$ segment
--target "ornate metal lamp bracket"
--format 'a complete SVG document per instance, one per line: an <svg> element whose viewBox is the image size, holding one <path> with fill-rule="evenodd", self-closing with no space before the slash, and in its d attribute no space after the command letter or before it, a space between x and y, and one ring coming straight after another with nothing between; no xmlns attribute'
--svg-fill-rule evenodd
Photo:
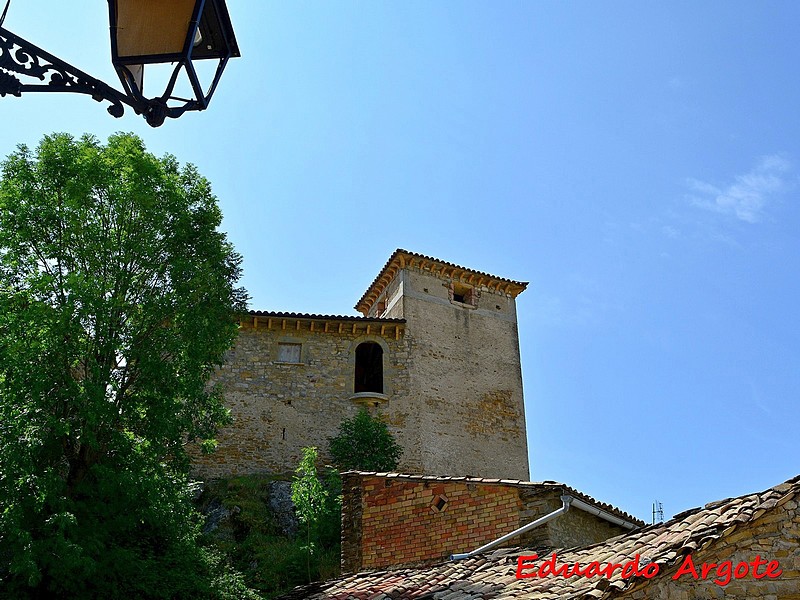
<svg viewBox="0 0 800 600"><path fill-rule="evenodd" d="M123 103L128 105L138 114L142 114L150 125L155 127L162 124L166 116L172 116L164 101L160 99L148 100L136 100L129 97L99 80L70 65L0 26L0 98L7 95L20 96L25 92L60 92L79 93L88 95L98 102L107 101L112 104L106 109L113 116L119 118L125 113ZM46 83L23 83L14 73Z"/></svg>

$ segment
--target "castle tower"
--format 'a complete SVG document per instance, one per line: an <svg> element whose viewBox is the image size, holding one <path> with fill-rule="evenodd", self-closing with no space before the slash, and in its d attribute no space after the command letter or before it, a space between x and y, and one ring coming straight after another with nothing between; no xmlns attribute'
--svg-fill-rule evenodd
<svg viewBox="0 0 800 600"><path fill-rule="evenodd" d="M382 417L404 451L398 468L407 473L516 479L528 479L528 464L515 298L527 284L490 275L418 254L397 249L356 306L363 316L330 315L253 311L240 317L238 339L212 381L222 388L234 421L217 435L219 445L215 454L194 456L194 472L201 477L222 477L251 473L287 473L294 470L305 446L318 446L322 462L331 460L327 453L328 439L336 434L342 421L353 417L362 406Z"/></svg>
<svg viewBox="0 0 800 600"><path fill-rule="evenodd" d="M527 480L529 475L520 358L515 298L528 284L476 271L433 258L399 249L394 253L355 307L366 317L403 319L406 323L404 336L408 354L403 396L391 399L393 413L406 415L404 462L427 474L505 478Z"/></svg>

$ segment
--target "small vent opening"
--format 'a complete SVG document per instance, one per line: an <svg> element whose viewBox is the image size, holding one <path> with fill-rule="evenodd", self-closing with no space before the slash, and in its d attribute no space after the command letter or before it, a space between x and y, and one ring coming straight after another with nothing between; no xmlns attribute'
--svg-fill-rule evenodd
<svg viewBox="0 0 800 600"><path fill-rule="evenodd" d="M435 513L439 513L443 512L446 508L448 504L448 500L445 496L440 494L434 497L431 506L432 511Z"/></svg>

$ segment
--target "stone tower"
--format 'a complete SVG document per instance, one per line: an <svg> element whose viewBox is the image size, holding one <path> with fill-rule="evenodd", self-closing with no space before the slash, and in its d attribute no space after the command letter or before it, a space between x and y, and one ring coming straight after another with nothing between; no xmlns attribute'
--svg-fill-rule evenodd
<svg viewBox="0 0 800 600"><path fill-rule="evenodd" d="M526 283L505 279L404 250L396 250L355 308L366 316L402 319L406 322L405 339L408 350L407 375L404 403L414 417L413 454L423 473L513 478L525 480L529 477L521 369L515 297L526 288Z"/></svg>
<svg viewBox="0 0 800 600"><path fill-rule="evenodd" d="M515 299L527 284L476 271L413 252L396 250L355 307L363 316L325 315L253 311L241 318L238 340L214 379L222 386L235 422L219 433L217 453L195 457L195 471L199 476L214 477L263 472L288 472L294 470L304 446L317 446L326 461L327 439L337 433L339 424L365 406L385 420L404 452L398 469L406 473L528 480L527 448Z"/></svg>

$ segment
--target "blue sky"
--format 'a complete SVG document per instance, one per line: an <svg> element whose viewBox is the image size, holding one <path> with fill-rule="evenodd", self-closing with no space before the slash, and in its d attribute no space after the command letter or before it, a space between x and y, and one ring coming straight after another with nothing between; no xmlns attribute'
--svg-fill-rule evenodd
<svg viewBox="0 0 800 600"><path fill-rule="evenodd" d="M652 500L661 500L667 516L718 499L766 488L800 473L797 445L800 383L799 183L800 127L797 28L800 6L791 1L621 2L275 2L228 0L243 58L231 61L209 109L152 129L130 112L118 121L85 96L43 95L0 99L0 156L52 132L91 133L103 139L115 131L133 131L144 138L149 150L195 164L211 181L225 214L224 228L245 259L245 281L255 309L347 314L393 250L400 247L531 284L517 300L533 480L560 480L649 521ZM113 85L104 2L15 1L4 26Z"/></svg>

